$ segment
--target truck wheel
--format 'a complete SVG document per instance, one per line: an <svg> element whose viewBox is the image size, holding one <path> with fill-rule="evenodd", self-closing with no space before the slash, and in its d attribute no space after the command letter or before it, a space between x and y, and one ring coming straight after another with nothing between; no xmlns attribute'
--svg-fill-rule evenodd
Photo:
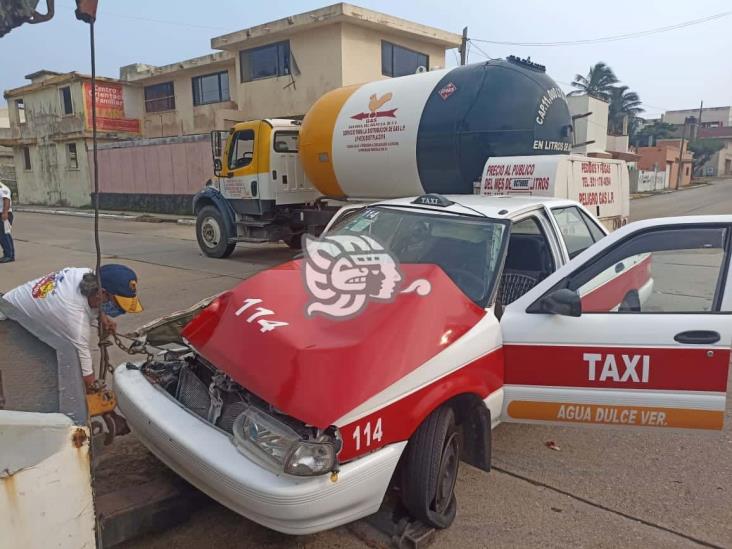
<svg viewBox="0 0 732 549"><path fill-rule="evenodd" d="M231 255L237 243L228 243L225 229L225 225L223 217L219 209L213 206L205 206L199 212L196 219L196 235L199 246L205 255L216 258L225 258Z"/></svg>
<svg viewBox="0 0 732 549"><path fill-rule="evenodd" d="M448 528L455 518L457 505L454 490L459 467L461 448L460 431L456 425L454 411L448 406L443 406L432 413L420 426L410 439L407 448L401 480L401 492L402 502L412 516L435 528Z"/></svg>

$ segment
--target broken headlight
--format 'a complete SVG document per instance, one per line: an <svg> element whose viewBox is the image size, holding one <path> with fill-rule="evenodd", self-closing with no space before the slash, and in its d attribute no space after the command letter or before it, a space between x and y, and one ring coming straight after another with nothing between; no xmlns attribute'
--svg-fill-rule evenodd
<svg viewBox="0 0 732 549"><path fill-rule="evenodd" d="M250 406L236 418L232 428L234 445L243 453L276 463L285 473L301 476L311 476L323 474L335 469L337 448L335 441L327 434L312 440L306 440L291 427L254 407Z"/></svg>

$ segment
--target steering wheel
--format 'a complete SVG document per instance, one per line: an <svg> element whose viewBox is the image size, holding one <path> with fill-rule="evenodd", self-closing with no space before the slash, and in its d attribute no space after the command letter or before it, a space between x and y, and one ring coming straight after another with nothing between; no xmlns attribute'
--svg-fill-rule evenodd
<svg viewBox="0 0 732 549"><path fill-rule="evenodd" d="M243 155L236 160L235 165L238 169L239 168L247 166L252 163L253 157L253 152L244 152Z"/></svg>
<svg viewBox="0 0 732 549"><path fill-rule="evenodd" d="M466 295L477 300L481 298L485 288L484 280L474 273L466 269L460 268L450 268L447 272L448 276L453 279L456 285L461 288Z"/></svg>

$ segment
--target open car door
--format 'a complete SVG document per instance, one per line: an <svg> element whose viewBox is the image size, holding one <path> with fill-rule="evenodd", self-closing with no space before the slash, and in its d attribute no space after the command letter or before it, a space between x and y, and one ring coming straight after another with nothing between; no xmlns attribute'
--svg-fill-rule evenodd
<svg viewBox="0 0 732 549"><path fill-rule="evenodd" d="M508 307L501 320L505 349L505 379L502 421L602 425L689 429L722 429L732 340L732 277L730 273L732 215L666 218L632 223L597 242Z"/></svg>

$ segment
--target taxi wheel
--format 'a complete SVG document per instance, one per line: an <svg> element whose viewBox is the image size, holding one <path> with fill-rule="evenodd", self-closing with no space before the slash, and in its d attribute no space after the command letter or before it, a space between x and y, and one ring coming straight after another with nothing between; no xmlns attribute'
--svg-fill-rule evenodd
<svg viewBox="0 0 732 549"><path fill-rule="evenodd" d="M413 517L435 528L448 528L455 518L457 505L454 490L459 467L462 442L453 409L447 406L443 406L432 413L420 426L410 439L406 451L404 466L401 479L401 501Z"/></svg>

